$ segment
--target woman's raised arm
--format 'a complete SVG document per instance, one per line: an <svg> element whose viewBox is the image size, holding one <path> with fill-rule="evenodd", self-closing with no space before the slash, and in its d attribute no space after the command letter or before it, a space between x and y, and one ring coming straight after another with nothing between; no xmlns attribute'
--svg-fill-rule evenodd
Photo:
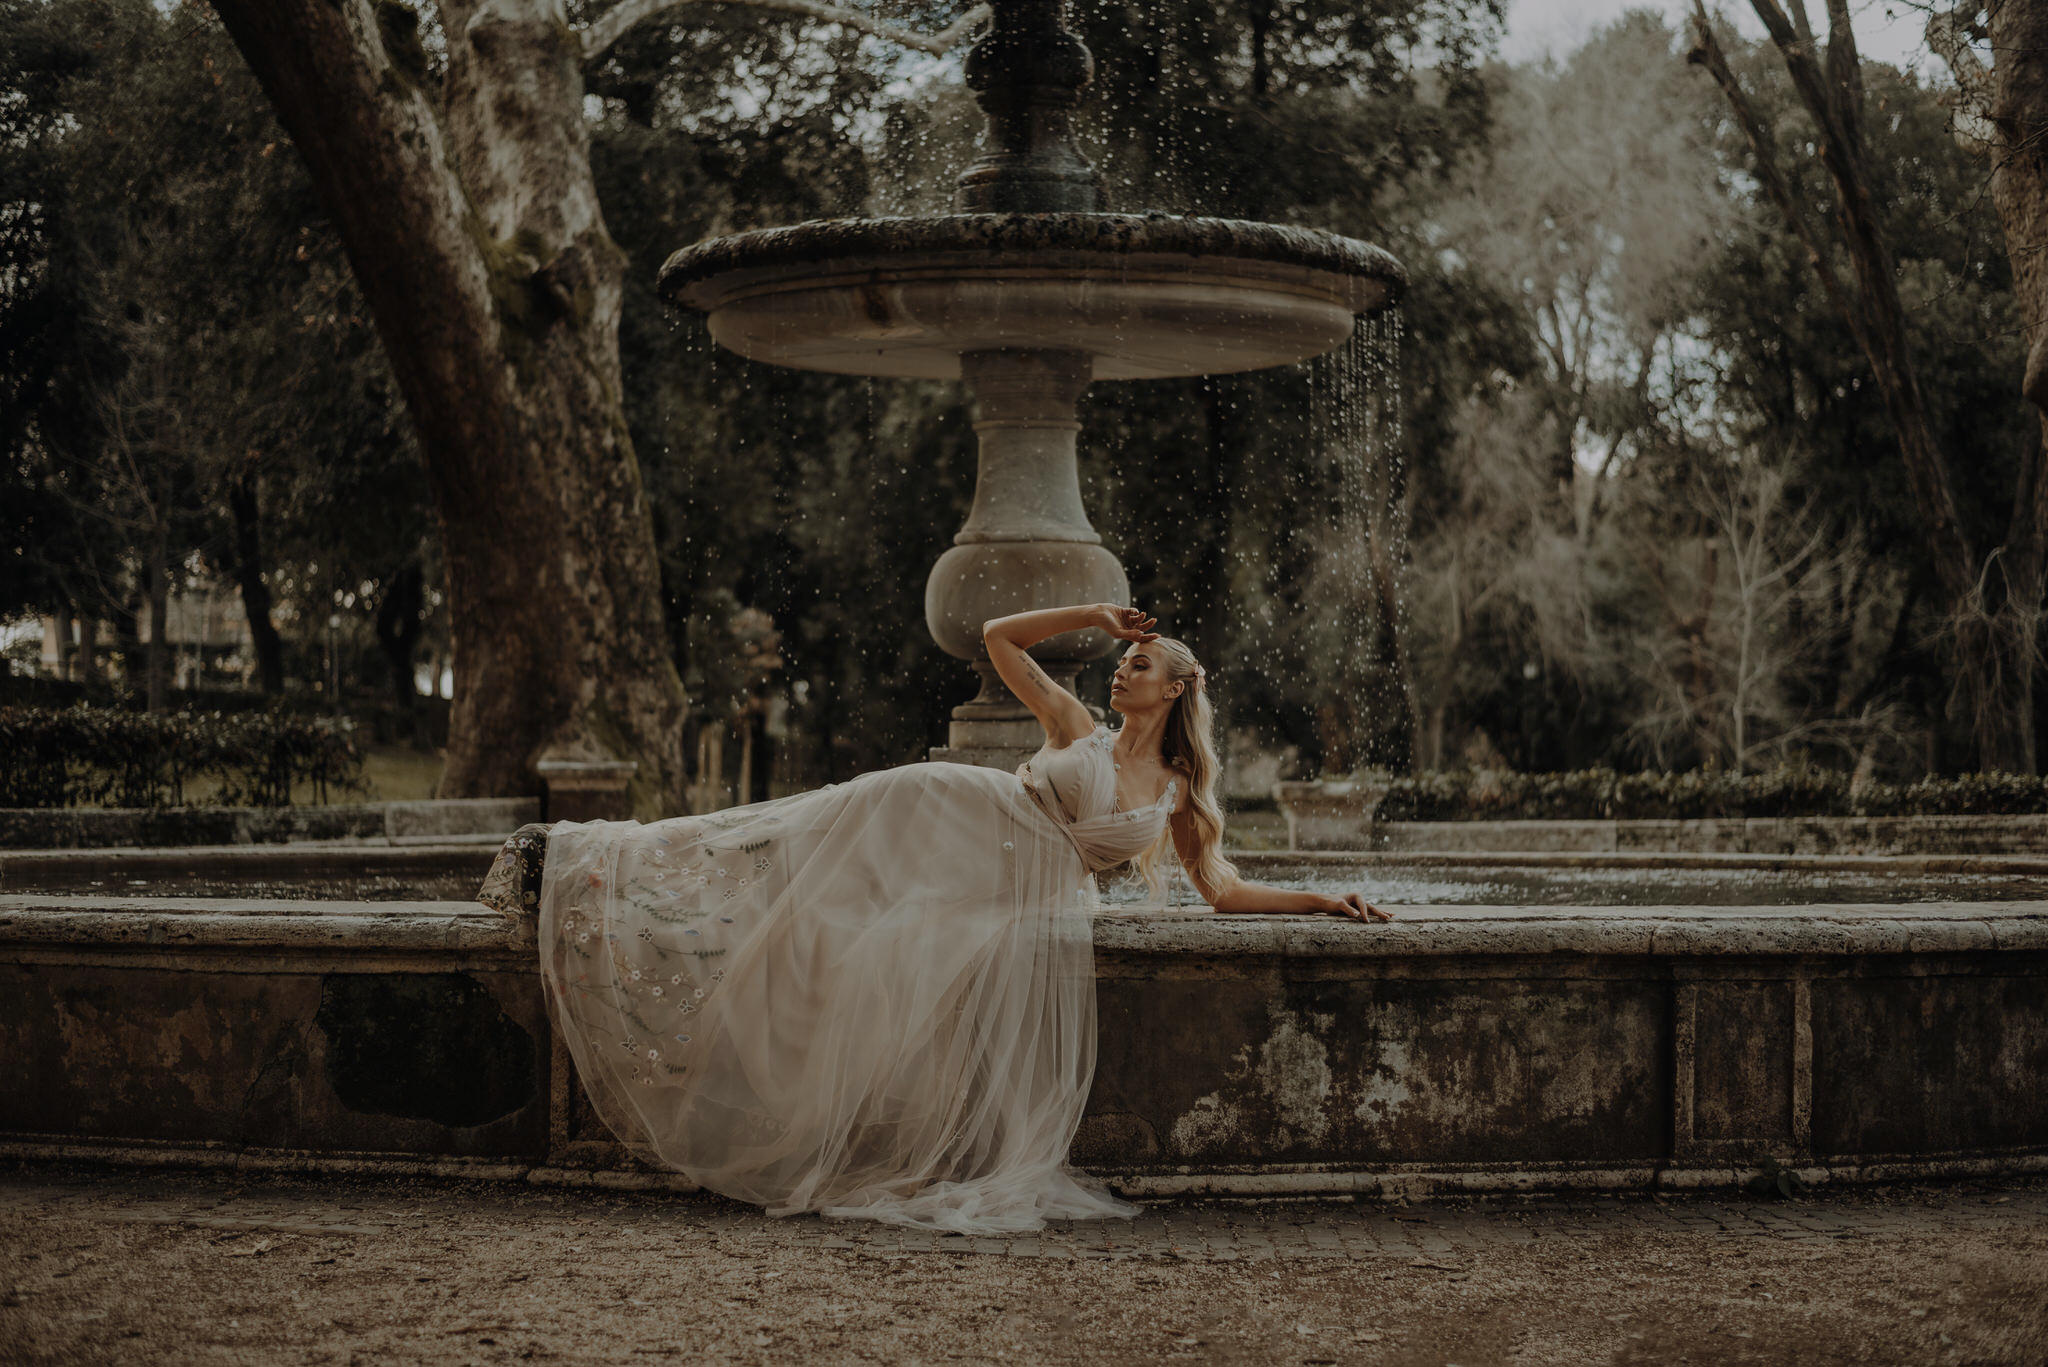
<svg viewBox="0 0 2048 1367"><path fill-rule="evenodd" d="M1154 621L1138 610L1106 604L1088 604L1023 612L989 620L983 623L983 638L991 661L1001 678L1041 724L1054 748L1063 748L1095 729L1092 714L1075 696L1055 683L1027 653L1028 647L1056 635L1097 626L1120 639L1139 641L1158 639L1149 629Z"/></svg>

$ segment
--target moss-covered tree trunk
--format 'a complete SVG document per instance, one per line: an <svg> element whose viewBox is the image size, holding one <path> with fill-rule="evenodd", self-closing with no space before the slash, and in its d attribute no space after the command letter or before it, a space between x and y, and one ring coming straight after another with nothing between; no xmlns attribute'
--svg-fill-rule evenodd
<svg viewBox="0 0 2048 1367"><path fill-rule="evenodd" d="M603 225L589 161L579 43L557 4L536 0L442 3L445 74L432 71L412 10L395 0L218 0L216 8L301 152L336 224L407 402L434 494L445 549L455 685L443 795L482 796L535 791L534 761L552 745L601 749L640 764L634 804L642 815L682 811L682 695L662 615L655 543L634 451L623 419L617 337L623 258Z"/></svg>

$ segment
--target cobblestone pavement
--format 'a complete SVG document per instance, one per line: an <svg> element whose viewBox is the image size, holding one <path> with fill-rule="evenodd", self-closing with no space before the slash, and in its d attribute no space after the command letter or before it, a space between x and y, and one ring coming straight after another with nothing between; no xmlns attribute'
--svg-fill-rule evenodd
<svg viewBox="0 0 2048 1367"><path fill-rule="evenodd" d="M1131 1222L1065 1223L1024 1239L956 1237L805 1217L778 1221L716 1198L420 1181L280 1178L24 1166L0 1175L0 1362L634 1362L673 1356L698 1361L1424 1363L2048 1363L2048 1182L1842 1190L1781 1202L1722 1197L1493 1199L1408 1205L1327 1202L1161 1203Z"/></svg>

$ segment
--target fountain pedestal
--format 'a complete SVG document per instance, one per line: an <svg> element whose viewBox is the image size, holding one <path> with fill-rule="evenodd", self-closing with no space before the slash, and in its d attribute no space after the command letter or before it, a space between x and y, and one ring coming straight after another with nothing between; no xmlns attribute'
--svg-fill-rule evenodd
<svg viewBox="0 0 2048 1367"><path fill-rule="evenodd" d="M981 625L991 618L1047 606L1087 602L1129 603L1129 585L1118 559L1103 546L1082 505L1077 469L1078 402L1093 374L1088 353L1053 349L1000 349L962 354L961 372L976 400L974 428L980 441L976 493L968 518L927 578L926 625L940 648L974 666L982 682L978 695L953 710L947 745L932 748L930 758L1014 769L1039 748L1045 738L1033 715L999 678L986 654ZM1082 664L1111 650L1114 640L1099 630L1063 634L1032 647L1032 655L1055 681L1072 692Z"/></svg>
<svg viewBox="0 0 2048 1367"><path fill-rule="evenodd" d="M676 252L661 269L660 292L671 304L704 313L719 345L762 362L847 375L965 380L978 403L979 479L971 515L927 579L926 618L936 644L978 670L980 693L953 711L947 741L931 758L1015 768L1043 742L1040 727L989 666L980 635L987 618L1085 601L1129 605L1128 580L1084 514L1076 468L1077 402L1091 381L1219 374L1289 364L1329 352L1351 337L1355 319L1393 305L1406 277L1394 258L1363 242L1305 228L1194 217L1099 213L1099 177L1075 143L1070 115L1093 70L1089 51L1066 26L1067 0L990 0L990 27L967 57L965 76L989 122L982 157L958 179L954 213L928 218L830 220L714 238ZM1114 645L1108 634L1093 630L1060 636L1032 647L1032 656L1070 692L1082 665Z"/></svg>

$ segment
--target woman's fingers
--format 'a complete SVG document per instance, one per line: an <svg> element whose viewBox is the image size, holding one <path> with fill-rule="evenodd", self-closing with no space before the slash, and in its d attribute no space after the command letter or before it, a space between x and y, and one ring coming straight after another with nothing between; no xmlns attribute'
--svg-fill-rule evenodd
<svg viewBox="0 0 2048 1367"><path fill-rule="evenodd" d="M1137 608L1122 608L1118 610L1118 626L1114 634L1121 638L1137 643L1146 643L1160 638L1152 629L1157 624L1156 619Z"/></svg>
<svg viewBox="0 0 2048 1367"><path fill-rule="evenodd" d="M1392 920L1392 914L1368 902L1358 893L1348 893L1341 899L1344 909L1343 914L1350 918L1364 922L1383 922Z"/></svg>

